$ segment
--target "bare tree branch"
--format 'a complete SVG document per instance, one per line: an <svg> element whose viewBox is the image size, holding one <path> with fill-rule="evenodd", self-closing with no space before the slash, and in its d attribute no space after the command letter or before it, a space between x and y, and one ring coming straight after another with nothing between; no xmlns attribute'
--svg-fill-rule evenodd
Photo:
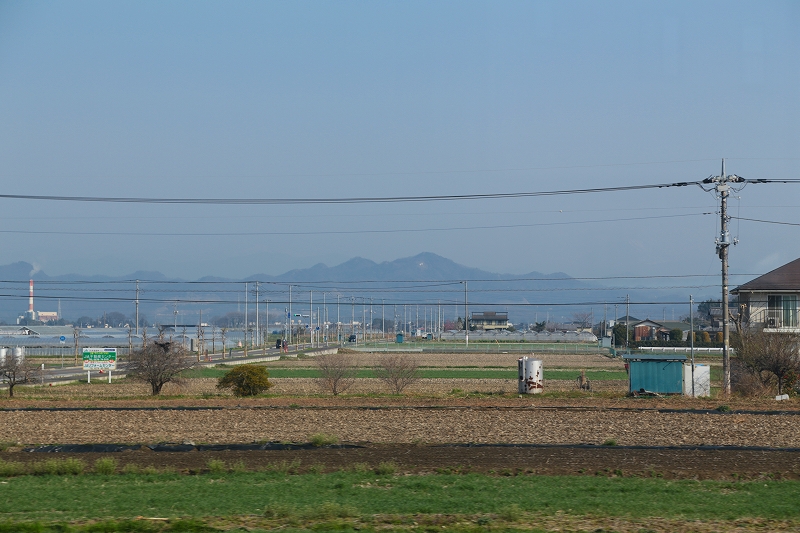
<svg viewBox="0 0 800 533"><path fill-rule="evenodd" d="M20 384L35 383L40 373L40 367L27 361L26 359L15 357L9 354L5 358L0 365L0 378L8 384L9 397L13 397L14 393L14 387Z"/></svg>
<svg viewBox="0 0 800 533"><path fill-rule="evenodd" d="M320 372L320 376L317 380L318 386L322 389L331 393L335 396L347 390L355 381L357 369L353 364L351 358L344 354L337 353L318 356L316 359L316 364Z"/></svg>
<svg viewBox="0 0 800 533"><path fill-rule="evenodd" d="M170 382L181 383L180 373L193 367L195 363L188 358L184 349L176 342L156 340L140 350L134 352L129 358L128 371L128 376L136 380L147 383L151 386L152 395L158 395L165 384Z"/></svg>
<svg viewBox="0 0 800 533"><path fill-rule="evenodd" d="M418 363L413 357L401 354L392 354L381 357L379 366L375 367L373 371L376 377L388 386L396 394L400 394L409 386L418 381L420 377L418 369Z"/></svg>
<svg viewBox="0 0 800 533"><path fill-rule="evenodd" d="M761 330L754 330L742 325L741 319L736 319L734 323L737 330L736 335L732 336L732 345L736 353L738 372L757 378L765 388L777 387L778 394L783 394L785 382L794 380L800 371L800 336L788 333L768 333ZM746 379L736 379L743 385L751 381L742 376Z"/></svg>

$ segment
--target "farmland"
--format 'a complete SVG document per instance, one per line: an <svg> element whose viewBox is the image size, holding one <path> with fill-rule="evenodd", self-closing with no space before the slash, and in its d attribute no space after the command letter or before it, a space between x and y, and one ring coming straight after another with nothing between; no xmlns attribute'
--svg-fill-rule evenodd
<svg viewBox="0 0 800 533"><path fill-rule="evenodd" d="M432 527L474 531L496 527L515 530L580 530L640 531L644 522L651 531L793 530L800 514L789 502L800 481L800 443L795 430L799 410L795 399L776 406L774 400L741 398L626 397L625 369L620 361L595 354L544 354L545 392L539 395L517 395L516 354L415 354L421 379L399 395L391 394L372 371L382 355L359 353L350 355L359 369L355 385L337 398L319 388L314 357L266 362L274 386L260 397L238 398L214 385L229 367L212 365L187 372L182 384L167 384L162 397L151 398L145 385L127 380L18 388L17 398L0 402L0 472L16 473L1 485L9 505L26 502L8 515L14 528L37 519L41 531L62 521L77 530L108 519L104 530L131 530L134 524L118 521L143 515L166 520L136 522L141 531L165 531L170 528L265 529L289 526L296 529L427 530ZM126 443L125 451L81 453L76 447L54 454L22 452L38 445ZM86 473L77 476L19 475L47 471L46 461L69 461L84 464ZM109 499L99 508L90 507L89 498L100 480ZM98 460L112 459L115 476L90 474ZM203 495L185 500L173 497L162 509L158 491ZM59 486L87 496L59 504ZM592 382L592 391L577 390L575 379L582 370ZM666 494L658 506L651 497L631 498L637 494ZM629 505L621 509L616 500L624 494ZM752 503L739 505L739 496Z"/></svg>

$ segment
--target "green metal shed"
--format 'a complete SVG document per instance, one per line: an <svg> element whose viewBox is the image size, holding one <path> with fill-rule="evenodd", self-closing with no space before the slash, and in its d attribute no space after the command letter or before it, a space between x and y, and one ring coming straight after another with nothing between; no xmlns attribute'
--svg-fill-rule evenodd
<svg viewBox="0 0 800 533"><path fill-rule="evenodd" d="M667 394L683 394L683 365L686 360L686 355L666 354L623 354L629 378L629 392L643 391Z"/></svg>

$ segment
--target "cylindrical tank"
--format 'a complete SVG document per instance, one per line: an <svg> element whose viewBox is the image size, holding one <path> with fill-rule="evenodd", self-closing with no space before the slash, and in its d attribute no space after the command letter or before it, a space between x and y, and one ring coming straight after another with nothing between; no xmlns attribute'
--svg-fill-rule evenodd
<svg viewBox="0 0 800 533"><path fill-rule="evenodd" d="M23 362L25 357L24 347L15 347L13 350L13 355L14 359L18 364Z"/></svg>
<svg viewBox="0 0 800 533"><path fill-rule="evenodd" d="M8 352L8 348L0 348L0 365L4 365L5 364Z"/></svg>
<svg viewBox="0 0 800 533"><path fill-rule="evenodd" d="M521 394L536 394L542 392L543 388L543 375L542 360L531 358L524 356L518 360L518 392Z"/></svg>

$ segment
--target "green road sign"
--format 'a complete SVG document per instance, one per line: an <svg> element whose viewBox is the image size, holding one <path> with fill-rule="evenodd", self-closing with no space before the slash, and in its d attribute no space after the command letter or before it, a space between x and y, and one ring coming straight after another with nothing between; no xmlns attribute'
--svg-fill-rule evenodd
<svg viewBox="0 0 800 533"><path fill-rule="evenodd" d="M83 370L116 370L117 352L117 348L83 348Z"/></svg>

